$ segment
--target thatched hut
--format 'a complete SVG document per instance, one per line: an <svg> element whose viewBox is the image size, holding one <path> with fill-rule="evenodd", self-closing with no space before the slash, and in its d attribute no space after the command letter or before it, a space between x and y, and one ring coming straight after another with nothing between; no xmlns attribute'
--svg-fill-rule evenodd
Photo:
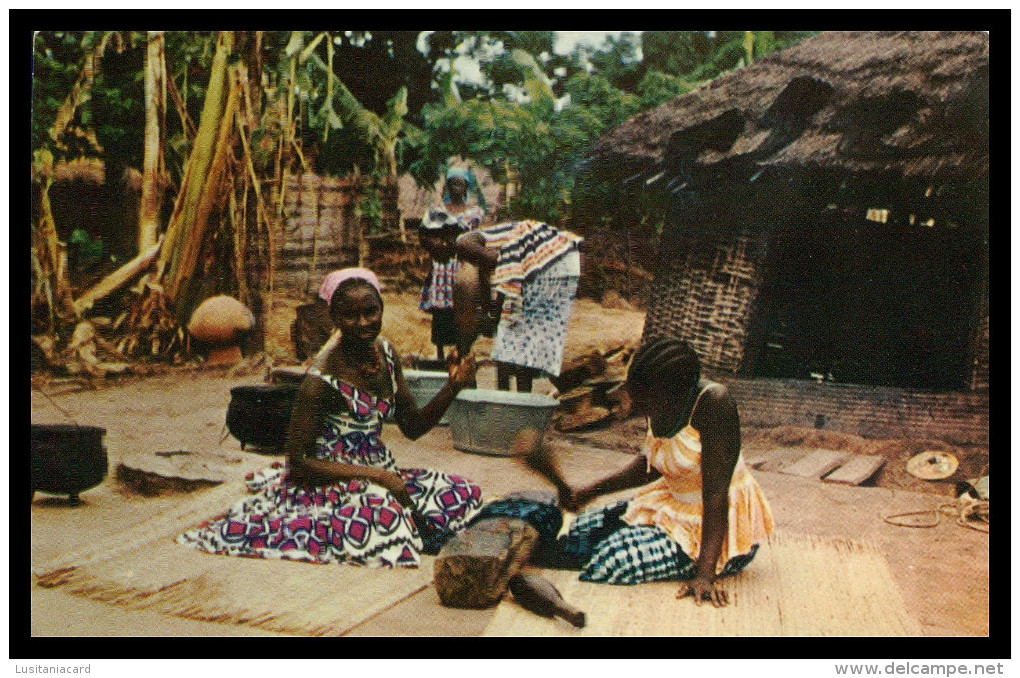
<svg viewBox="0 0 1020 678"><path fill-rule="evenodd" d="M625 196L653 198L664 208L664 230L644 334L668 331L691 340L709 369L741 379L802 379L930 392L981 393L988 384L988 200L989 82L988 35L981 32L829 32L818 35L636 117L606 134L593 151L591 168L621 185Z"/></svg>

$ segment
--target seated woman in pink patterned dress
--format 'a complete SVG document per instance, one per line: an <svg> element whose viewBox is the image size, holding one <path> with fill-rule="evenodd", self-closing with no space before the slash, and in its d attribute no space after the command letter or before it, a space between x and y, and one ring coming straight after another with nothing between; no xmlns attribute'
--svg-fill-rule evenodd
<svg viewBox="0 0 1020 678"><path fill-rule="evenodd" d="M383 306L376 277L366 269L345 269L326 278L331 315L337 330L315 358L296 399L287 442L288 467L250 479L249 488L257 493L235 505L222 517L181 535L177 541L211 553L381 567L418 567L421 553L435 553L444 539L466 526L482 506L481 489L462 477L428 469L400 469L380 438L384 417L395 407L394 417L403 434L413 440L428 432L439 420L459 390L475 379L474 357L470 354L451 362L449 379L432 401L418 408L406 384L395 349L380 336Z"/></svg>

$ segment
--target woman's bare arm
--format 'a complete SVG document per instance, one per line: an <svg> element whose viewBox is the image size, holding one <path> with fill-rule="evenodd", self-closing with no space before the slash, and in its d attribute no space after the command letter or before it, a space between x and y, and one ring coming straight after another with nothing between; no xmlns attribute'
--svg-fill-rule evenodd
<svg viewBox="0 0 1020 678"><path fill-rule="evenodd" d="M458 393L475 380L475 357L469 353L462 358L456 353L449 369L449 378L432 400L419 408L408 388L398 358L395 371L396 391L395 395L396 409L396 419L402 433L411 440L415 440L431 430L439 421Z"/></svg>
<svg viewBox="0 0 1020 678"><path fill-rule="evenodd" d="M456 285L454 304L456 321L458 328L458 348L463 355L468 352L479 331L484 332L488 334L498 319L498 314L501 302L494 302L492 298L491 278L499 258L498 251L487 247L485 239L479 232L472 232L459 237L455 244L455 252L463 264L460 276L474 274L474 279L463 284L458 295Z"/></svg>
<svg viewBox="0 0 1020 678"><path fill-rule="evenodd" d="M285 448L291 481L298 484L329 485L353 479L363 479L385 486L403 506L411 506L410 498L401 477L383 469L310 458L309 453L313 451L322 425L324 414L331 396L329 387L318 375L307 375L299 388L291 416ZM329 351L328 344L313 360L313 366L322 369Z"/></svg>
<svg viewBox="0 0 1020 678"><path fill-rule="evenodd" d="M487 272L495 268L498 262L498 252L486 246L484 237L479 232L472 232L459 237L455 244L455 251L459 258L470 263Z"/></svg>
<svg viewBox="0 0 1020 678"><path fill-rule="evenodd" d="M699 432L701 438L702 490L702 502L703 506L701 547L695 566L695 576L688 586L695 597L695 602L700 604L703 595L707 594L713 605L722 606L728 602L724 592L714 589L715 572L728 526L729 504L729 489L734 468L739 455L741 443L738 411L734 401L724 386L716 385L707 390L702 397L692 423Z"/></svg>
<svg viewBox="0 0 1020 678"><path fill-rule="evenodd" d="M600 480L574 491L572 505L564 507L574 512L599 496L626 489L643 486L658 479L662 475L655 469L648 470L645 456L639 456L624 468Z"/></svg>

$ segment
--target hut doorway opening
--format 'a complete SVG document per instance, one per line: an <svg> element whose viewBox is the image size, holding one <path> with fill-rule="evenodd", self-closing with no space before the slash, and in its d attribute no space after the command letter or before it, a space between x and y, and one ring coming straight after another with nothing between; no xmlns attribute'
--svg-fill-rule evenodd
<svg viewBox="0 0 1020 678"><path fill-rule="evenodd" d="M930 223L880 210L848 216L835 209L830 217L780 235L769 266L760 306L764 341L750 371L751 376L824 380L842 383L936 390L953 390L967 387L973 360L971 338L977 323L982 260L980 239L951 223Z"/></svg>

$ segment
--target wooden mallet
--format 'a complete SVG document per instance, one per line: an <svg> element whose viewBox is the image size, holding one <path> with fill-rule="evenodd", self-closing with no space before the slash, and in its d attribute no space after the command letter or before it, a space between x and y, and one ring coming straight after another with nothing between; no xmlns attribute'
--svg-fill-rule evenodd
<svg viewBox="0 0 1020 678"><path fill-rule="evenodd" d="M517 460L522 458L525 465L551 482L557 490L561 507L565 496L569 496L571 489L569 485L565 480L553 453L545 443L540 441L542 434L534 429L525 429L517 433L511 447L511 452Z"/></svg>

